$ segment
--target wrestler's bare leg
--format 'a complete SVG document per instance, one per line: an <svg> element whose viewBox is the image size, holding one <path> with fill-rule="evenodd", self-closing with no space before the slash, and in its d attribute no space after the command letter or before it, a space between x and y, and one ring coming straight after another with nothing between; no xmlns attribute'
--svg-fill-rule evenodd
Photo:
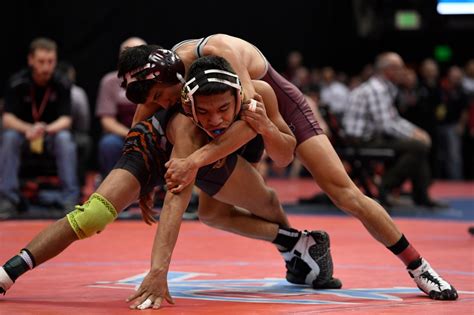
<svg viewBox="0 0 474 315"><path fill-rule="evenodd" d="M256 169L249 163L239 156L237 162L236 166L232 174L218 193L212 197L222 202L246 209L251 213L265 220L276 223L283 226L289 226L288 220L284 212L274 191L265 184L263 179Z"/></svg>
<svg viewBox="0 0 474 315"><path fill-rule="evenodd" d="M326 135L318 135L310 138L299 145L296 150L297 155L307 169L311 174L321 188L329 196L336 206L359 219L374 238L386 246L390 246L396 243L400 239L402 235L388 214L382 206L372 199L363 194L349 177L340 160Z"/></svg>
<svg viewBox="0 0 474 315"><path fill-rule="evenodd" d="M209 226L246 237L263 240L271 242L274 240L278 232L279 224L267 221L255 215L244 209L235 207L231 205L221 202L211 197L202 191L199 198L199 208L198 213L200 221Z"/></svg>
<svg viewBox="0 0 474 315"><path fill-rule="evenodd" d="M237 164L230 178L217 194L212 198L202 192L199 207L199 216L202 221L210 226L248 237L277 243L282 234L288 233L280 227L289 227L289 222L273 190L267 187L259 173L247 162L239 157ZM314 231L299 234L292 245L281 244L277 245L286 263L287 271L286 277L289 282L297 284L308 284L315 288L339 289L342 285L341 281L332 277L333 273L333 264L329 246L329 236L323 231Z"/></svg>
<svg viewBox="0 0 474 315"><path fill-rule="evenodd" d="M59 254L73 242L77 240L77 236L71 227L66 217L64 217L49 226L39 233L26 247L33 255L35 259L36 266L54 257ZM115 208L118 213L137 199L140 189L140 184L136 178L130 173L122 169L113 169L98 188L96 192L105 197Z"/></svg>
<svg viewBox="0 0 474 315"><path fill-rule="evenodd" d="M407 241L388 214L377 202L361 193L349 177L343 167L341 162L325 134L311 137L297 147L297 155L313 176L318 184L328 195L338 207L358 218L375 239L387 247L403 261L409 273L419 288L433 299L438 300L454 300L458 298L457 290L441 277L436 272L429 264Z"/></svg>

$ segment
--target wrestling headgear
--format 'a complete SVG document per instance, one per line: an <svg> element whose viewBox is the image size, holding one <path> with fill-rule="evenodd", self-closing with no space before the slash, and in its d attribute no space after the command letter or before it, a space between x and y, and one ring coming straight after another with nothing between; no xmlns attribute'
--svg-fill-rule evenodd
<svg viewBox="0 0 474 315"><path fill-rule="evenodd" d="M130 84L139 81L152 80L155 82L167 85L173 85L184 81L183 77L185 73L185 68L183 63L177 54L170 50L164 49L157 49L150 54L148 58L148 63L142 66L132 70L124 74L122 86L127 89L126 94L127 98L131 101L138 104L144 102L144 97L143 93L138 93L140 90L128 88Z"/></svg>
<svg viewBox="0 0 474 315"><path fill-rule="evenodd" d="M216 69L209 69L197 75L186 82L182 89L181 96L182 105L186 114L191 116L196 125L205 131L209 135L213 138L216 136L202 127L198 120L195 107L195 103L193 95L201 88L206 85L212 83L221 83L229 86L237 90L236 97L235 119L240 111L241 107L242 91L240 80L236 74L227 71Z"/></svg>

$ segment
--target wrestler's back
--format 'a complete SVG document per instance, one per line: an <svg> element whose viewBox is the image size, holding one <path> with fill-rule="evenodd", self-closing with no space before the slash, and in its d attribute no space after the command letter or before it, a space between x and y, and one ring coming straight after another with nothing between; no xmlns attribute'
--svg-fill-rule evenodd
<svg viewBox="0 0 474 315"><path fill-rule="evenodd" d="M242 39L232 36L224 34L215 34L208 37L206 42L202 49L202 53L205 55L215 54L216 50L221 50L230 47L239 54L239 59L245 64L252 79L259 79L266 72L266 60L258 49L250 43ZM187 70L191 63L198 57L196 54L196 47L201 40L191 40L184 43L177 48L176 51L183 61Z"/></svg>

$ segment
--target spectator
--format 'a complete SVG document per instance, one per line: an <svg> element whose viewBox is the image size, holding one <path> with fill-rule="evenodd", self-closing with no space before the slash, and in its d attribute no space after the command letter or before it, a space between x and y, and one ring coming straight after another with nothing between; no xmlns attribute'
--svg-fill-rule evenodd
<svg viewBox="0 0 474 315"><path fill-rule="evenodd" d="M432 146L430 156L430 166L432 173L435 178L439 178L440 171L437 167L437 160L436 155L438 144L436 133L436 126L435 109L442 102L441 97L441 88L439 78L439 68L437 63L433 59L427 58L421 64L420 68L419 97L416 115L412 116L412 122L429 133L432 141Z"/></svg>
<svg viewBox="0 0 474 315"><path fill-rule="evenodd" d="M304 93L306 93L310 86L311 81L310 74L308 68L304 66L299 66L295 71L292 79L291 82L296 86Z"/></svg>
<svg viewBox="0 0 474 315"><path fill-rule="evenodd" d="M100 118L103 134L99 142L98 149L98 157L101 176L105 178L112 169L120 157L123 144L126 136L131 126L136 105L128 100L125 95L125 91L120 87L121 81L117 76L117 71L113 71L106 74L102 79L99 87L96 108L96 116ZM126 48L146 44L142 38L132 37L126 40L121 44L119 54Z"/></svg>
<svg viewBox="0 0 474 315"><path fill-rule="evenodd" d="M463 141L463 155L464 161L474 161L474 59L470 59L465 66L465 75L463 79L463 85L465 93L468 95L468 100L469 104L468 109L468 120L467 127L464 134ZM466 179L474 179L474 163L464 163L464 175Z"/></svg>
<svg viewBox="0 0 474 315"><path fill-rule="evenodd" d="M418 80L416 72L412 69L407 68L403 79L399 87L400 89L398 97L397 107L399 112L402 117L419 126L418 121L423 118L420 117L419 108L419 97Z"/></svg>
<svg viewBox="0 0 474 315"><path fill-rule="evenodd" d="M72 130L77 147L78 159L78 173L81 186L85 183L85 175L91 154L92 150L92 139L89 133L90 131L90 109L88 97L84 89L76 84L76 69L72 64L65 62L60 62L58 65L58 70L63 71L72 83L71 92L71 106Z"/></svg>
<svg viewBox="0 0 474 315"><path fill-rule="evenodd" d="M77 163L76 146L70 131L71 123L71 84L67 78L56 71L57 55L57 44L52 40L45 38L36 38L30 45L28 60L29 69L22 70L11 77L8 82L5 92L5 106L3 118L4 129L0 152L0 162L2 166L0 170L0 218L7 218L15 214L20 203L19 184L18 174L23 145L27 141L29 141L31 150L40 153L44 149L55 157L62 190L60 200L56 201L60 206L69 211L78 202L80 191L77 179Z"/></svg>
<svg viewBox="0 0 474 315"><path fill-rule="evenodd" d="M363 70L362 68L360 75L362 83L370 79L374 74L374 66L370 63L365 65L364 64Z"/></svg>
<svg viewBox="0 0 474 315"><path fill-rule="evenodd" d="M326 105L332 113L338 117L342 116L347 104L349 94L349 90L345 85L340 82L336 81L335 76L334 70L330 67L326 67L322 69L321 99L321 103Z"/></svg>
<svg viewBox="0 0 474 315"><path fill-rule="evenodd" d="M376 60L375 67L375 74L366 82L352 91L349 98L348 106L343 118L344 129L354 142L361 146L372 147L392 148L397 153L397 159L393 166L387 169L383 175L381 184L379 188L381 202L387 204L387 193L399 186L407 179L411 179L412 185L412 198L416 204L429 207L441 207L445 205L431 199L428 194L428 189L430 181L430 172L427 158L430 146L430 137L426 132L401 117L394 106L394 102L397 91L396 84L400 83L403 76L404 66L402 58L394 52L387 52L379 55Z"/></svg>
<svg viewBox="0 0 474 315"><path fill-rule="evenodd" d="M462 171L462 135L467 122L468 116L467 110L468 104L467 96L463 89L462 82L463 74L461 70L458 66L451 66L448 71L447 77L442 86L442 102L436 108L436 121L437 119L436 129L438 141L438 148L436 156L439 168L444 179L459 180L463 178Z"/></svg>
<svg viewBox="0 0 474 315"><path fill-rule="evenodd" d="M301 52L297 50L293 50L288 54L287 58L286 67L285 71L282 74L287 80L292 81L294 78L298 69L303 66L303 56Z"/></svg>
<svg viewBox="0 0 474 315"><path fill-rule="evenodd" d="M474 59L471 59L466 63L465 68L465 74L462 80L462 84L465 91L470 97L470 98L474 98Z"/></svg>

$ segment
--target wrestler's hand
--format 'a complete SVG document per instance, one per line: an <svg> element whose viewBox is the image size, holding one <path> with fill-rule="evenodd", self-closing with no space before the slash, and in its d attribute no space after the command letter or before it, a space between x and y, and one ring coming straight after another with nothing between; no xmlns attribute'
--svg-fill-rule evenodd
<svg viewBox="0 0 474 315"><path fill-rule="evenodd" d="M245 102L242 106L241 116L240 114L241 119L245 121L259 134L265 134L269 129L270 131L273 124L267 115L265 107L263 103L262 97L257 94L253 97L256 102L249 101Z"/></svg>
<svg viewBox="0 0 474 315"><path fill-rule="evenodd" d="M133 302L129 307L131 309L137 309L141 310L149 308L158 309L162 304L164 299L171 304L175 304L169 292L167 281L167 271L155 270L151 269L135 293L131 295L127 298L126 302Z"/></svg>
<svg viewBox="0 0 474 315"><path fill-rule="evenodd" d="M154 204L154 200L155 192L154 190L149 193L143 196L139 199L139 206L142 214L142 218L145 223L149 225L151 225L156 222L154 215L156 215L156 211L153 208Z"/></svg>
<svg viewBox="0 0 474 315"><path fill-rule="evenodd" d="M172 158L164 165L167 167L167 171L165 175L166 184L169 191L173 193L179 193L193 181L197 174L198 170L194 163L187 159L183 158Z"/></svg>

